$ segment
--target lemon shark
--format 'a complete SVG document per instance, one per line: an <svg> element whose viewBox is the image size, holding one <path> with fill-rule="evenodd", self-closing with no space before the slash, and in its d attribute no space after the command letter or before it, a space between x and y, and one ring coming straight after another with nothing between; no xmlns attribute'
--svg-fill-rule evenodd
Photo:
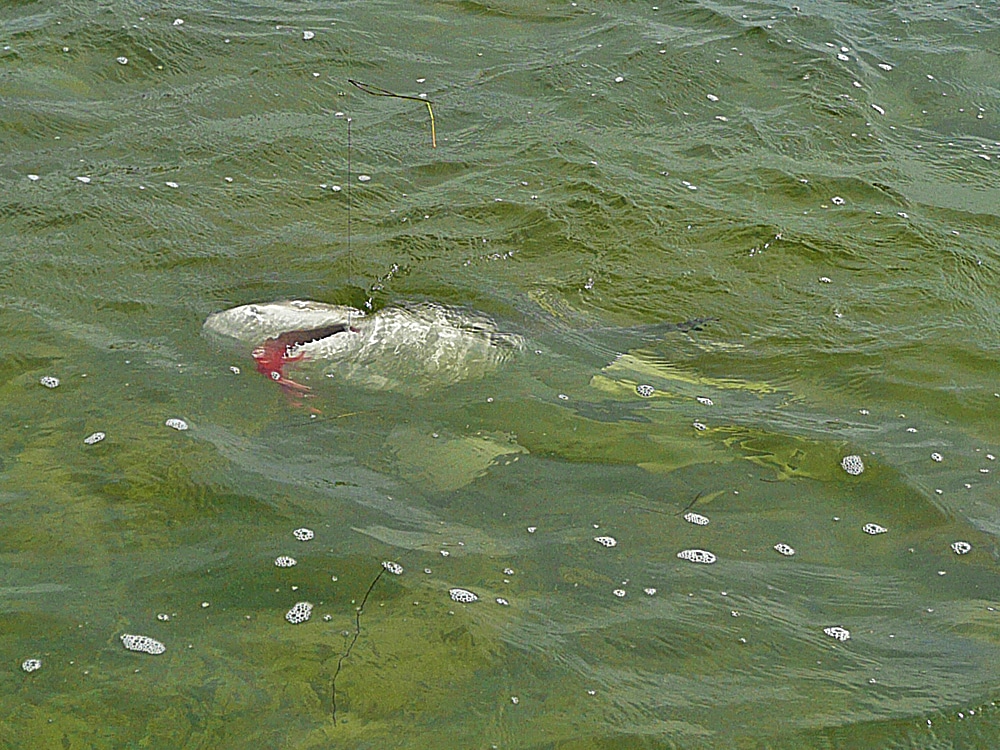
<svg viewBox="0 0 1000 750"><path fill-rule="evenodd" d="M242 305L209 315L203 329L210 338L236 341L249 347L259 372L291 391L306 391L310 389L288 377L284 368L295 363L312 363L329 377L374 390L391 390L413 393L481 378L493 372L526 348L526 340L521 335L501 330L492 319L480 313L427 302L394 305L369 314L353 307L308 300L292 300ZM697 330L710 319L695 319L680 323L664 323L619 329L588 328L580 331L560 330L549 351L572 349L575 356L600 368L633 345L658 341L664 332Z"/></svg>
<svg viewBox="0 0 1000 750"><path fill-rule="evenodd" d="M307 300L292 300L239 306L209 315L203 329L214 338L232 339L250 346L258 371L290 391L305 391L309 388L291 379L284 368L296 362L316 362L325 375L370 389L415 392L485 377L525 346L521 336L500 331L492 320L476 313L466 312L426 302L385 308L371 315L352 307Z"/></svg>

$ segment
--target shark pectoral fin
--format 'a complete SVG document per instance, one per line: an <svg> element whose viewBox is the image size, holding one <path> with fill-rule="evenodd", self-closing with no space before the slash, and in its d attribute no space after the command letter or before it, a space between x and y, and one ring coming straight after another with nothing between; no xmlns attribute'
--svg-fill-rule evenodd
<svg viewBox="0 0 1000 750"><path fill-rule="evenodd" d="M516 460L517 454L528 453L527 449L503 436L485 434L456 436L437 433L432 434L411 428L400 427L392 431L385 446L392 453L400 473L423 482L440 491L452 491L468 485L506 457L508 461Z"/></svg>
<svg viewBox="0 0 1000 750"><path fill-rule="evenodd" d="M776 393L779 389L771 384L761 381L753 381L734 378L712 378L688 371L677 365L651 356L644 356L639 353L628 353L619 356L592 379L591 385L605 391L611 392L618 390L623 392L633 389L635 385L645 382L670 381L679 384L724 390L737 390L762 395Z"/></svg>

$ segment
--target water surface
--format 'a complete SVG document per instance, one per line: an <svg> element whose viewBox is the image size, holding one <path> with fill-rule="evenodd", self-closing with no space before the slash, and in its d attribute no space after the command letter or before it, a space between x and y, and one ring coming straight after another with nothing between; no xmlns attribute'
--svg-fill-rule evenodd
<svg viewBox="0 0 1000 750"><path fill-rule="evenodd" d="M0 323L1 501L0 564L0 745L56 747L987 747L1000 732L996 705L1000 639L997 342L1000 17L989 4L697 2L673 4L499 2L250 4L13 3L0 10ZM200 336L206 315L235 305L293 297L372 308L427 300L485 314L529 342L523 356L484 380L415 395L370 391L311 375L314 397L297 404L254 371L252 360ZM437 148L424 104L362 94L347 79L434 101ZM146 634L167 646L162 656L125 651L121 633ZM714 317L699 329L645 337L643 325ZM291 626L283 615L299 600L315 605L309 622ZM718 562L701 566L676 557L684 549L711 550ZM853 477L840 467L844 456L861 455L866 471ZM475 591L477 603L452 602L450 588ZM689 510L711 519L706 527L684 521ZM850 641L829 638L827 627L847 628Z"/></svg>

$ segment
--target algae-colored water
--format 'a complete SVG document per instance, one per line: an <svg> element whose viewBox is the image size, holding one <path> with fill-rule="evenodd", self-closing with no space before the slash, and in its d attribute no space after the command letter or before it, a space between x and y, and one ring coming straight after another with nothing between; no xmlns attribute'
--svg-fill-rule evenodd
<svg viewBox="0 0 1000 750"><path fill-rule="evenodd" d="M628 748L993 747L1000 732L1000 679L998 277L1000 258L1000 16L990 4L694 2L679 3L401 2L262 4L9 3L0 9L0 415L0 746L79 748ZM479 312L528 342L522 355L485 379L415 394L372 391L308 374L312 398L293 400L255 371L252 359L201 337L206 315L236 305L294 297L379 308L423 300ZM433 101L437 147L422 103L363 94L348 79ZM145 634L167 646L160 656L124 650L122 633ZM299 600L315 605L310 621L292 626L283 615ZM652 324L711 318L697 330L651 332ZM713 566L677 558L686 548L713 552ZM866 464L856 477L840 468L850 454ZM476 603L453 602L453 587L477 593ZM689 510L711 519L704 527L683 520ZM823 633L832 626L851 631L845 642Z"/></svg>

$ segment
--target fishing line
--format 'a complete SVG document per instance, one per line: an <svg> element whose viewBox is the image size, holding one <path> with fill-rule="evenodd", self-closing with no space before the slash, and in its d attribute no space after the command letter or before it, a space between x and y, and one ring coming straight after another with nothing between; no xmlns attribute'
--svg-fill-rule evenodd
<svg viewBox="0 0 1000 750"><path fill-rule="evenodd" d="M347 127L347 224L346 228L347 238L347 245L349 265L349 284L354 284L354 267L352 247L352 191L351 187L352 177L352 141L351 128L352 118L348 116L346 119Z"/></svg>
<svg viewBox="0 0 1000 750"><path fill-rule="evenodd" d="M361 616L368 598L375 586L387 570L383 567L375 578L373 579L355 612L355 629L351 640L347 647L338 660L336 669L331 681L331 708L332 720L336 725L337 705L337 695L336 684L344 662L350 655L361 633Z"/></svg>
<svg viewBox="0 0 1000 750"><path fill-rule="evenodd" d="M353 79L348 79L349 83L359 90L372 96L395 98L404 100L421 102L426 106L429 114L431 134L431 146L436 149L436 125L431 101L424 96L419 96L400 94ZM349 262L349 274L352 284L354 277L354 268L352 244L352 211L353 207L352 192L353 171L352 166L352 137L351 130L352 118L347 115L347 200L348 204L347 217L347 242ZM365 305L369 310L373 309L373 300L370 296ZM390 276L398 269L394 266L389 272Z"/></svg>
<svg viewBox="0 0 1000 750"><path fill-rule="evenodd" d="M698 501L704 494L704 490L698 492L692 501L684 508L676 513L675 515L680 515L691 509Z"/></svg>
<svg viewBox="0 0 1000 750"><path fill-rule="evenodd" d="M337 680L341 672L344 663L350 655L361 634L361 617L364 612L364 608L368 599L378 582L389 569L387 563L383 563L382 568L371 582L355 611L355 628L347 647L338 659L337 665L331 680L331 717L335 725L337 716ZM398 571L391 571L395 574L402 573L402 568ZM404 555L401 559L406 559L410 555Z"/></svg>
<svg viewBox="0 0 1000 750"><path fill-rule="evenodd" d="M430 100L422 96L405 95L396 93L368 84L352 79L347 79L351 84L360 90L372 96L388 97L406 100L417 101L424 103L427 107L430 119L431 135L431 146L436 149L436 133L434 116Z"/></svg>

